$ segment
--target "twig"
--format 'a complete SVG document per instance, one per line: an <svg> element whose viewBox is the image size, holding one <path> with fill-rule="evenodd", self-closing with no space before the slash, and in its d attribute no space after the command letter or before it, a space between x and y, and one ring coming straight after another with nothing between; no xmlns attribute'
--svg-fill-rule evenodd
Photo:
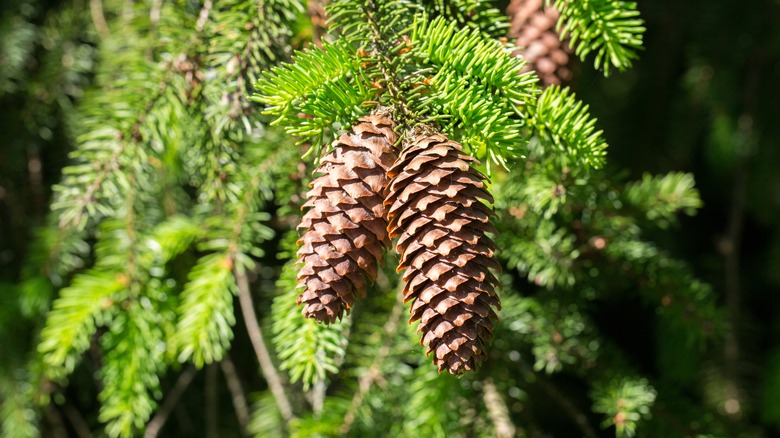
<svg viewBox="0 0 780 438"><path fill-rule="evenodd" d="M741 239L746 199L747 166L744 157L739 157L735 166L732 201L725 247L725 305L730 329L727 333L724 340L724 364L726 375L726 381L724 385L725 399L725 410L728 415L735 419L740 417L741 405L740 382L738 366L740 361L739 326L741 300L740 269L740 261Z"/></svg>
<svg viewBox="0 0 780 438"><path fill-rule="evenodd" d="M598 435L593 427L589 422L587 416L580 411L565 395L560 392L554 384L538 373L533 372L539 385L563 410L574 422L579 428L583 435L589 438L598 438Z"/></svg>
<svg viewBox="0 0 780 438"><path fill-rule="evenodd" d="M46 416L48 420L51 425L50 432L52 437L57 438L68 438L67 430L65 426L61 415L57 408L56 404L50 404L46 410Z"/></svg>
<svg viewBox="0 0 780 438"><path fill-rule="evenodd" d="M256 316L247 277L243 269L234 268L234 271L239 291L239 300L247 331L252 344L262 373L275 400L276 404L283 419L288 422L294 417L290 401L285 393L280 376L273 364L269 352L264 341L262 332Z"/></svg>
<svg viewBox="0 0 780 438"><path fill-rule="evenodd" d="M65 416L68 420L76 434L80 438L88 438L92 437L92 433L89 427L80 412L66 399L61 408Z"/></svg>
<svg viewBox="0 0 780 438"><path fill-rule="evenodd" d="M727 235L721 249L725 258L725 305L730 329L724 340L724 365L726 380L724 387L725 395L725 411L734 421L742 417L741 392L742 385L739 372L740 356L740 329L741 297L740 262L745 211L747 202L748 185L748 165L750 150L753 145L753 115L755 108L755 98L764 62L762 52L757 52L750 57L749 68L742 94L742 113L738 121L738 136L734 145L737 157L734 167L734 178L727 229Z"/></svg>
<svg viewBox="0 0 780 438"><path fill-rule="evenodd" d="M72 225L78 226L86 212L87 205L94 202L97 197L98 191L113 172L120 169L120 159L126 152L128 148L128 143L125 139L122 131L116 131L117 139L121 140L118 146L113 148L109 157L104 161L95 162L94 165L97 169L97 173L94 177L92 182L87 188L83 195L73 202L76 204L76 212L70 220L60 219L58 226L63 229L68 228ZM173 67L173 63L171 63L165 78L158 84L157 93L150 100L146 102L144 109L135 120L129 132L132 139L136 142L140 142L140 135L139 131L147 116L157 102L163 97L166 90L170 83L171 72Z"/></svg>
<svg viewBox="0 0 780 438"><path fill-rule="evenodd" d="M398 328L404 306L401 293L399 292L399 297L387 322L384 327L384 334L385 342L378 352L373 362L366 372L360 377L359 382L358 390L353 396L350 407L345 416L340 431L341 436L347 435L356 417L356 412L362 403L365 396L375 381L381 377L380 368L391 348L393 340Z"/></svg>
<svg viewBox="0 0 780 438"><path fill-rule="evenodd" d="M315 418L319 418L321 416L324 405L324 401L326 394L327 386L324 379L322 379L315 382L310 392L310 401L312 408L312 412Z"/></svg>
<svg viewBox="0 0 780 438"><path fill-rule="evenodd" d="M90 10L92 21L97 31L101 38L105 38L111 35L104 15L103 10L102 0L90 0Z"/></svg>
<svg viewBox="0 0 780 438"><path fill-rule="evenodd" d="M387 92L395 102L396 107L399 111L399 117L403 120L403 124L411 126L410 122L416 119L416 115L408 106L406 101L401 94L402 85L397 76L393 71L391 56L394 58L394 55L389 55L388 46L392 46L399 43L389 43L385 35L383 35L379 26L379 21L374 17L377 13L377 8L375 3L371 2L372 7L362 9L371 26L373 34L372 42L377 49L379 55L377 64L385 80Z"/></svg>
<svg viewBox="0 0 780 438"><path fill-rule="evenodd" d="M218 438L218 399L217 376L217 369L216 364L212 363L206 367L206 378L204 391L205 403L204 409L205 411L205 436L208 438Z"/></svg>
<svg viewBox="0 0 780 438"><path fill-rule="evenodd" d="M242 436L249 436L247 429L249 421L249 410L246 398L234 364L228 355L226 356L220 364L224 376L230 393L236 415L241 431Z"/></svg>
<svg viewBox="0 0 780 438"><path fill-rule="evenodd" d="M311 405L314 418L319 418L321 415L324 407L324 403L328 386L324 377L315 382L312 388L307 395L307 398ZM341 352L343 353L333 357L333 363L336 369L340 369L344 361L345 357L346 351ZM344 339L349 339L350 336L351 324L346 324L341 333ZM384 276L380 271L376 284L379 286ZM320 351L317 355L324 355L324 351Z"/></svg>
<svg viewBox="0 0 780 438"><path fill-rule="evenodd" d="M504 399L497 389L491 378L486 378L482 383L484 392L483 397L484 403L489 416L495 427L496 438L511 438L516 436L517 429L510 417L508 408Z"/></svg>
<svg viewBox="0 0 780 438"><path fill-rule="evenodd" d="M65 220L65 218L61 218L58 224L59 228L64 229L72 225L78 226L82 219L85 213L87 205L93 202L98 190L114 169L118 167L119 155L124 152L124 143L122 147L114 148L110 157L104 162L95 164L99 166L98 171L92 182L87 188L83 195L76 201L77 211L71 220Z"/></svg>
<svg viewBox="0 0 780 438"><path fill-rule="evenodd" d="M190 364L179 376L173 388L171 389L157 413L148 424L143 438L156 438L173 410L178 404L180 398L193 379L196 373L196 368Z"/></svg>

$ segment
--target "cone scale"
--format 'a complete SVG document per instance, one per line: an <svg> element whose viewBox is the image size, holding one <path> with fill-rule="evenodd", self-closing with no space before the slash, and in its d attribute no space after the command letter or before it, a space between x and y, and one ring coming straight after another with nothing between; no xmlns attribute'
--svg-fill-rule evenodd
<svg viewBox="0 0 780 438"><path fill-rule="evenodd" d="M399 159L387 173L392 179L385 202L388 213L389 238L399 237L396 248L400 255L399 271L406 270L403 276L405 302L412 301L410 322L419 321L418 330L421 340L440 372L445 370L456 375L475 369L486 356L486 348L492 340L494 323L498 319L495 310L501 307L495 288L498 282L489 269L500 267L493 259L495 244L485 233L495 231L487 222L493 211L482 201L493 202L493 198L486 190L485 177L470 165L477 160L461 152L462 146L439 133L414 136L406 145Z"/></svg>
<svg viewBox="0 0 780 438"><path fill-rule="evenodd" d="M297 298L297 304L303 304L302 314L321 322L330 323L342 318L357 299L365 296L366 285L376 279L378 265L382 260L385 247L389 245L383 195L388 183L387 171L397 158L397 152L393 145L397 138L392 120L384 113L378 112L360 119L350 133L343 134L334 142L332 151L325 156L315 173L322 174L310 184L311 189L307 194L308 200L302 208L308 208L298 228L305 230L299 240L298 264L302 265L297 278L302 291Z"/></svg>

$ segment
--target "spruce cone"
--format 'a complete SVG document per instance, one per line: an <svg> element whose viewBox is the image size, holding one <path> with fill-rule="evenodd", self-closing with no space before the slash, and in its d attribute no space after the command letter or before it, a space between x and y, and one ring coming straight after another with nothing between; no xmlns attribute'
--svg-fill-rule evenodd
<svg viewBox="0 0 780 438"><path fill-rule="evenodd" d="M544 0L511 0L507 13L512 19L508 36L512 39L516 39L515 44L520 48L513 54L522 56L528 63L523 71L536 70L541 82L542 86L561 85L571 80L572 73L568 67L569 59L571 52L567 42L562 42L555 28L559 15L558 11L551 6L544 7Z"/></svg>
<svg viewBox="0 0 780 438"><path fill-rule="evenodd" d="M393 145L397 138L392 120L381 112L359 119L360 123L354 126L351 133L341 135L333 144L333 150L324 157L317 171L321 175L310 184L311 189L307 194L308 200L302 208L310 207L298 228L307 229L299 240L298 263L303 265L298 274L299 285L305 289L297 298L297 304L304 304L302 312L306 317L314 318L319 322L332 323L350 308L357 297L365 297L365 281L373 282L376 278L378 263L382 261L384 248L389 245L383 201L383 194L388 183L387 171L397 158L397 152Z"/></svg>
<svg viewBox="0 0 780 438"><path fill-rule="evenodd" d="M322 40L327 30L327 20L328 20L325 8L328 3L328 0L308 0L308 13L313 27L312 42L318 47L322 47Z"/></svg>
<svg viewBox="0 0 780 438"><path fill-rule="evenodd" d="M385 202L388 209L388 228L391 238L400 235L396 248L401 256L398 270L407 269L403 276L405 301L413 300L409 322L420 320L418 332L422 332L421 342L433 356L440 372L446 369L452 374L461 374L476 367L486 356L486 347L491 341L494 321L498 318L493 308L501 308L494 288L498 282L488 268L500 268L493 258L495 244L485 233L494 231L488 220L493 211L479 200L493 202L492 196L485 189L485 177L470 165L475 159L460 153L462 146L440 134L418 136L405 146L400 158L387 173L392 179Z"/></svg>

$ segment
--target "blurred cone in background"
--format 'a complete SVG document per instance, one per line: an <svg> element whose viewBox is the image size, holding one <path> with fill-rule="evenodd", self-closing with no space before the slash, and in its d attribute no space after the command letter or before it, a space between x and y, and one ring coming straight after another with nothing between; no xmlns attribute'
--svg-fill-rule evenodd
<svg viewBox="0 0 780 438"><path fill-rule="evenodd" d="M523 71L535 70L540 78L542 87L553 85L564 85L571 80L572 73L568 66L571 52L567 41L561 41L555 28L559 15L558 11L551 6L544 7L544 0L511 0L507 10L511 22L508 36L519 49L514 53L523 57L528 63Z"/></svg>

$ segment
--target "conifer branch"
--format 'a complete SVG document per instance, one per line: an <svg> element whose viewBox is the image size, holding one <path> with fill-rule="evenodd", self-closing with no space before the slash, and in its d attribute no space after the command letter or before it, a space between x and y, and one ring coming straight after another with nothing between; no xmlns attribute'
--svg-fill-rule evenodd
<svg viewBox="0 0 780 438"><path fill-rule="evenodd" d="M267 391L262 391L256 398L252 408L252 417L249 426L250 433L254 436L286 436L288 423L287 425L281 417L271 394Z"/></svg>
<svg viewBox="0 0 780 438"><path fill-rule="evenodd" d="M604 251L607 262L612 264L629 262L623 269L625 275L642 286L640 290L642 298L652 305L657 305L660 301L659 314L665 317L677 314L676 321L683 324L691 342L700 343L714 335L722 333L725 328L712 322L718 320L719 309L715 304L711 287L695 278L686 264L682 261L671 259L655 245L631 235L629 230L616 230L625 234L625 240L608 244Z"/></svg>
<svg viewBox="0 0 780 438"><path fill-rule="evenodd" d="M273 301L271 314L274 346L280 361L280 369L286 371L292 383L302 381L304 390L307 391L320 382L325 382L329 373L334 374L338 372L340 363L345 354L348 341L346 334L350 324L348 319L327 325L318 323L310 318L303 318L295 300L299 292L296 286L296 270L291 262L284 266L276 286L280 293Z"/></svg>
<svg viewBox="0 0 780 438"><path fill-rule="evenodd" d="M263 71L267 70L281 60L287 59L291 51L290 44L291 28L296 18L295 12L302 9L301 2L296 0L250 1L246 0L220 1L204 24L211 43L207 55L207 64L215 75L205 83L204 96L207 102L206 119L210 122L212 134L218 138L228 137L233 141L242 141L246 135L251 134L252 126L257 122L247 117L256 109L248 103L251 85Z"/></svg>
<svg viewBox="0 0 780 438"><path fill-rule="evenodd" d="M492 379L488 378L482 381L484 403L488 411L488 414L495 428L496 438L510 438L515 437L517 428L513 423L509 415L509 410L503 397L497 389Z"/></svg>
<svg viewBox="0 0 780 438"><path fill-rule="evenodd" d="M109 318L108 310L113 306L114 295L124 290L127 285L127 278L111 272L107 273L93 270L76 277L71 285L61 291L60 296L54 303L52 311L48 316L46 325L41 333L41 340L38 349L43 356L43 362L47 365L46 373L51 379L58 380L71 373L79 356L89 348L90 338L98 326Z"/></svg>
<svg viewBox="0 0 780 438"><path fill-rule="evenodd" d="M472 416L474 411L478 406L479 395L464 386L463 381L459 381L449 373L439 374L434 367L419 366L405 383L408 394L404 394L404 415L402 429L405 435L436 436L457 436L461 434L468 434L464 414Z"/></svg>
<svg viewBox="0 0 780 438"><path fill-rule="evenodd" d="M92 18L93 23L98 33L102 38L106 38L110 36L110 32L104 15L103 9L102 0L90 0L90 11Z"/></svg>
<svg viewBox="0 0 780 438"><path fill-rule="evenodd" d="M192 314L200 300L192 294L185 297L191 303L182 307L181 312L183 317L179 322L180 330L194 330L200 336L221 336L222 342L215 344L204 339L189 340L189 336L180 337L183 341L184 350L179 360L185 360L192 357L198 365L221 359L232 334L231 327L234 321L230 299L233 288L237 289L240 305L247 330L258 360L260 367L284 419L288 421L294 417L292 406L285 393L282 381L274 365L264 340L254 309L246 271L253 264L246 252L259 253L259 248L254 247L255 240L246 236L247 232L257 228L252 222L266 217L258 213L259 202L258 198L264 195L273 177L269 174L279 162L288 159L290 155L290 150L281 149L276 151L259 165L249 169L244 169L248 174L248 180L241 181L243 186L239 192L235 194L231 221L227 224L222 221L215 227L213 239L205 246L221 251L211 254L219 260L219 268L227 281L216 290L210 291L209 295L217 296L226 305L210 311ZM212 327L203 327L203 322L210 324L215 318L223 323L223 327L216 329ZM255 237L266 238L270 237L270 229L265 232L261 232ZM197 276L193 277L201 281L208 281L210 276ZM207 356L191 355L197 351L205 352Z"/></svg>
<svg viewBox="0 0 780 438"><path fill-rule="evenodd" d="M94 91L86 95L74 124L80 134L74 165L67 169L52 212L61 213L31 277L47 290L33 297L34 281L25 286L23 314L43 314L52 290L77 272L50 311L39 349L49 377L62 381L98 332L104 352L96 349L91 362L103 362L100 418L111 436L129 436L139 431L161 397L158 378L173 358L190 362L148 425L147 436L157 436L198 368L210 363L207 380L208 432L215 434L218 396L215 360L220 362L241 429L268 434L363 433L365 428L391 432L448 434L458 428L474 430L492 420L498 435L509 436L518 430L492 377L484 378L483 406L473 401L479 387L416 365L412 350L397 345L404 305L380 300L384 315L356 311L352 346L347 350L348 322L325 327L303 320L294 304L295 288L286 284L289 267L283 269L269 317L273 335L265 339L253 301L252 271L267 284L280 263L264 252L273 233L266 221L282 217L295 202L306 167L301 164L293 184L286 182L299 151L255 119L247 84L257 80L259 94L254 97L286 132L314 142L310 151L319 151L371 106L392 104L406 127L428 121L465 145L469 154L503 165L513 158L510 175L498 171L493 187L505 197L496 202L504 231L498 239L506 262L544 289L534 298L513 300L508 330L525 339L536 360L535 368L553 371L604 366L602 342L582 307L616 288L588 288L580 297L572 287L599 284L599 270L620 265L614 280L637 284L645 301L659 310L662 324L694 323L693 336L703 340L709 321L718 319L710 288L694 279L687 268L641 238L643 219L658 227L673 222L680 211L691 212L701 205L689 174L649 177L616 190L589 168L601 166L606 145L585 105L567 89L537 90L534 73L521 73L523 62L511 56L511 48L493 40L505 25L487 1L334 0L333 34L342 40L297 53L294 63L270 68L291 53L298 0L206 0L187 7L159 0L104 2L113 33L100 38L101 64ZM599 47L598 40L625 32L642 42L633 7L611 1L609 7L631 9L618 14L592 15L604 1L570 3L564 23L583 23L577 42L597 51L596 62L605 69L630 65L632 40ZM267 389L248 426L246 399L228 353L234 330L236 297ZM452 176L435 173L409 177L408 199L428 205L433 197L453 198ZM476 229L459 234L466 242L484 235L490 213L478 207L452 218L453 229L471 220ZM567 393L562 407L586 437L596 433ZM608 385L595 393L593 411L604 412L610 421L617 405ZM343 399L328 392L328 381L362 371ZM649 409L650 384L630 384L638 410ZM475 280L465 269L440 296L448 307L457 282ZM473 268L474 250L444 260ZM421 252L415 269L435 270ZM457 168L472 169L466 156L457 154ZM435 238L419 225L416 240ZM95 265L83 269L94 247ZM437 334L450 330L446 324L464 319L447 319ZM83 241L96 228L97 243ZM311 412L296 403L310 398ZM398 217L415 209L398 206ZM583 376L592 389L600 382ZM468 303L479 314L486 306ZM286 217L271 224L287 226ZM442 171L440 163L425 166ZM396 402L411 401L399 410Z"/></svg>
<svg viewBox="0 0 780 438"><path fill-rule="evenodd" d="M22 271L22 288L25 301L21 306L23 314L31 314L36 309L43 309L48 307L48 301L44 302L38 301L38 298L45 300L51 299L45 292L53 293L52 287L61 287L66 276L74 270L83 267L85 258L89 252L89 246L84 240L84 233L58 227L55 220L50 214L49 224L37 231Z"/></svg>
<svg viewBox="0 0 780 438"><path fill-rule="evenodd" d="M292 406L286 394L281 378L274 365L269 352L266 346L262 332L254 310L254 306L248 281L244 270L236 268L234 272L235 274L239 291L239 300L247 331L253 346L258 363L275 401L281 415L284 420L288 422L294 417Z"/></svg>
<svg viewBox="0 0 780 438"><path fill-rule="evenodd" d="M47 391L35 385L34 380L27 376L31 372L17 368L13 374L9 373L0 374L0 391L3 395L0 405L0 436L10 438L15 435L26 437L36 437L40 428L42 410L35 401L39 396ZM38 378L43 373L38 373Z"/></svg>
<svg viewBox="0 0 780 438"><path fill-rule="evenodd" d="M300 142L309 141L318 148L329 143L328 139L340 130L352 125L357 118L363 115L365 111L359 107L364 102L372 99L373 94L359 58L347 43L342 41L323 45L323 49L310 49L297 53L295 64L287 64L268 71L254 86L259 92L250 99L268 105L263 113L276 117L271 125L282 125L289 134L303 138ZM314 152L314 146L307 154Z"/></svg>
<svg viewBox="0 0 780 438"><path fill-rule="evenodd" d="M142 308L138 301L130 303L124 311L118 314L106 334L100 338L104 361L100 371L103 387L99 394L98 399L101 403L98 420L106 423L106 432L111 437L130 437L136 435L137 431L142 429L156 407L156 402L152 393L158 394L160 390L158 374L164 370L163 351L157 348L149 348L147 343L158 345L165 341L155 313Z"/></svg>
<svg viewBox="0 0 780 438"><path fill-rule="evenodd" d="M291 28L296 19L296 15L305 11L304 4L301 0L266 0L264 1L255 1L257 12L254 28L255 33L245 51L248 59L254 59L254 63L257 70L249 79L255 82L261 69L266 70L283 59L289 57L291 44L289 40L292 36ZM264 55L264 59L259 58Z"/></svg>
<svg viewBox="0 0 780 438"><path fill-rule="evenodd" d="M144 438L156 438L174 409L177 405L179 400L195 376L196 374L196 368L190 365L182 371L172 389L169 391L160 408L152 419L146 426Z"/></svg>
<svg viewBox="0 0 780 438"><path fill-rule="evenodd" d="M124 144L120 142L111 148L108 157L100 161L93 162L93 167L97 167L97 173L93 176L93 180L87 187L83 194L75 200L75 209L71 212L60 214L59 227L64 229L73 226L78 230L85 228L84 216L88 214L88 208L92 206L95 200L96 194L102 186L104 182L119 166L119 159L124 151ZM60 206L56 202L51 208L56 209ZM121 135L118 131L115 136ZM96 140L99 138L92 137ZM66 207L63 203L62 207Z"/></svg>
<svg viewBox="0 0 780 438"><path fill-rule="evenodd" d="M266 240L272 236L272 231L259 223L269 215L259 210L261 199L267 195L272 177L269 173L293 153L289 149L283 148L272 152L260 165L252 166L251 160L241 171L240 176L231 186L232 190L225 199L230 201L228 211L222 213L229 217L213 214L205 218L207 240L200 245L201 249L213 252L202 257L190 273L190 279L182 293L182 302L179 308L179 320L177 324L177 339L180 361L193 360L198 367L221 360L232 338L232 327L235 322L233 311L233 295L237 294L237 279L233 274L234 267L239 266L244 269L253 264L249 254L259 255L262 250L255 245L261 240Z"/></svg>
<svg viewBox="0 0 780 438"><path fill-rule="evenodd" d="M230 257L220 253L203 256L189 274L190 279L182 292L182 300L179 311L181 316L177 324L176 336L179 352L178 361L192 360L199 367L221 359L227 346L232 338L231 326L236 322L232 310L232 297L235 287L235 281L231 273L233 262Z"/></svg>
<svg viewBox="0 0 780 438"><path fill-rule="evenodd" d="M145 163L132 160L139 158L140 149L147 149L146 140L143 134L148 115L161 102L171 103L165 99L178 94L168 92L171 87L178 87L177 62L170 62L155 70L155 76L142 78L134 74L136 70L143 70L152 64L146 53L151 44L147 39L132 35L116 34L102 43L102 48L107 51L114 49L120 52L123 59L117 61L118 68L100 72L97 82L112 81L116 87L108 93L92 96L81 106L88 106L80 116L86 129L78 138L79 146L69 156L79 164L65 168L62 183L54 187L57 195L51 209L60 215L59 226L65 228L85 229L89 219L95 219L101 215L110 217L122 198L124 189L131 186L124 176L124 170L145 165ZM139 108L139 112L127 111L128 104L131 108Z"/></svg>
<svg viewBox="0 0 780 438"><path fill-rule="evenodd" d="M374 59L380 72L383 82L379 84L385 88L390 97L390 101L395 107L395 119L399 124L399 132L406 126L411 126L417 118L410 108L404 95L406 91L402 82L398 76L405 54L409 49L393 30L393 26L383 22L393 18L387 16L389 7L380 1L365 0L358 10L365 16L360 20L366 22L370 33L369 45L373 50Z"/></svg>
<svg viewBox="0 0 780 438"><path fill-rule="evenodd" d="M339 432L342 436L348 434L356 418L358 410L371 387L381 376L381 368L385 359L391 351L392 344L400 325L404 308L402 294L398 293L398 298L383 329L383 335L385 342L378 351L373 361L360 377L358 383L358 389L353 396L342 422Z"/></svg>
<svg viewBox="0 0 780 438"><path fill-rule="evenodd" d="M422 13L423 9L419 3L406 0L391 0L387 1L365 0L331 0L326 8L329 18L329 25L335 31L340 32L343 39L356 44L365 49L372 47L375 43L386 44L394 44L408 29L415 15ZM377 40L373 30L378 29L382 39Z"/></svg>
<svg viewBox="0 0 780 438"><path fill-rule="evenodd" d="M557 29L562 40L568 37L570 46L574 48L576 54L582 59L592 52L596 53L594 64L596 69L603 69L605 76L609 75L611 65L621 71L631 67L633 59L638 57L637 51L642 48L644 30L644 21L640 18L636 3L629 1L599 0L580 1L572 0L546 0L546 4L552 4L560 13Z"/></svg>
<svg viewBox="0 0 780 438"><path fill-rule="evenodd" d="M605 414L606 418L602 423L603 426L614 426L619 437L631 437L635 435L638 423L644 418L650 418L650 409L656 400L656 393L646 379L626 376L611 377L608 381L595 382L590 396L594 399L593 411Z"/></svg>
<svg viewBox="0 0 780 438"><path fill-rule="evenodd" d="M506 36L509 25L507 17L503 12L495 8L494 2L479 0L432 0L434 1L423 2L432 18L439 16L443 16L449 21L457 23L460 28L468 27L472 29L476 29L483 33L490 38L498 39Z"/></svg>
<svg viewBox="0 0 780 438"><path fill-rule="evenodd" d="M234 408L241 431L242 436L249 436L247 428L249 423L249 410L246 398L235 366L229 355L220 362L220 366L224 375Z"/></svg>
<svg viewBox="0 0 780 438"><path fill-rule="evenodd" d="M628 183L623 194L626 200L650 221L663 229L676 222L677 214L681 212L688 215L693 215L703 204L696 189L693 175L680 172L673 172L668 174L653 176L649 174L644 174L641 180Z"/></svg>
<svg viewBox="0 0 780 438"><path fill-rule="evenodd" d="M536 134L547 137L558 152L562 154L566 163L575 160L589 167L598 168L602 166L605 160L607 144L602 136L602 131L596 131L595 127L597 120L588 113L589 106L578 100L568 87L550 86L541 93L534 104L529 105L530 116L527 123Z"/></svg>
<svg viewBox="0 0 780 438"><path fill-rule="evenodd" d="M95 266L89 271L76 277L70 288L85 296L75 299L64 291L56 301L43 332L40 347L48 375L58 380L70 373L76 360L90 345L90 340L98 326L108 325L108 332L100 338L104 352L100 374L103 387L99 397L102 404L99 417L100 421L108 423L106 429L110 436L129 436L142 427L154 409L155 403L150 393L159 391L157 374L164 369L163 351L156 347L164 342L163 328L168 324L164 316L154 312L155 300L138 300L145 293L144 284L156 258L140 249L135 213L134 191L130 190L127 212L123 221L106 221L100 226L95 252L97 260ZM171 257L184 249L179 241L170 248L164 240L157 241L144 239L144 248L159 249L163 264ZM112 279L110 286L86 281L95 278ZM71 332L62 330L65 318L72 328ZM150 342L155 348L149 348L144 342Z"/></svg>
<svg viewBox="0 0 780 438"><path fill-rule="evenodd" d="M455 23L450 23L440 17L430 21L419 19L413 28L410 37L414 55L423 63L434 66L438 71L436 75L423 81L424 86L418 88L421 95L415 106L421 116L440 122L443 132L460 139L462 143L472 155L482 158L487 157L488 174L491 162L504 166L508 158L522 154L523 140L519 138L521 129L525 124L526 102L530 101L539 92L535 85L537 78L533 72L520 73L525 63L511 53L497 41L487 39L477 30L457 29Z"/></svg>

